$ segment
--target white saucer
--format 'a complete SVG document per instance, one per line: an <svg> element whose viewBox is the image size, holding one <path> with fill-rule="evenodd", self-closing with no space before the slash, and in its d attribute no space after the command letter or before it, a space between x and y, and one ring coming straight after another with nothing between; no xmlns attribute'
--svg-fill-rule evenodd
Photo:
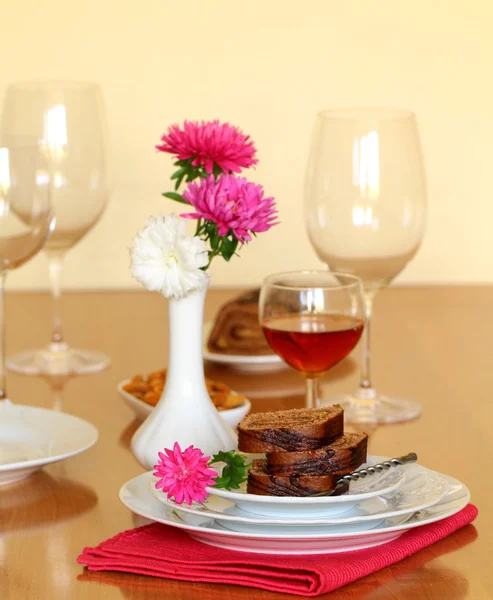
<svg viewBox="0 0 493 600"><path fill-rule="evenodd" d="M322 517L326 518L341 514L350 510L363 500L377 496L391 493L399 487L406 479L402 467L393 467L388 470L357 481L351 482L349 490L346 494L338 496L315 496L311 497L277 496L266 496L246 493L246 481L237 492L214 487L207 487L208 493L213 496L218 496L232 502L238 507L247 512L257 515L280 518ZM360 468L386 460L385 457L368 456L368 462Z"/></svg>
<svg viewBox="0 0 493 600"><path fill-rule="evenodd" d="M15 405L4 399L0 404L0 485L14 482L22 479L44 466L76 455L86 450L95 444L98 438L98 431L93 425L75 416L51 410L21 405Z"/></svg>
<svg viewBox="0 0 493 600"><path fill-rule="evenodd" d="M118 391L125 401L128 406L133 410L137 418L143 422L152 411L153 407L124 390L124 386L131 382L130 378L120 382L117 386ZM219 411L220 416L233 428L236 428L237 424L251 411L251 402L245 398L243 403L235 408ZM238 393L233 391L232 393L236 394Z"/></svg>
<svg viewBox="0 0 493 600"><path fill-rule="evenodd" d="M373 497L359 503L340 517L332 517L278 518L258 516L246 512L231 502L222 498L210 495L203 504L194 503L190 506L184 504L178 505L172 500L168 500L164 491L155 489L155 478L149 480L149 488L154 497L171 508L183 512L214 519L219 523L237 531L246 531L259 526L276 525L283 528L301 525L306 526L358 524L360 529L375 527L378 521L424 509L440 501L448 492L449 487L444 478L437 473L418 465L407 465L405 469L406 480L394 494Z"/></svg>
<svg viewBox="0 0 493 600"><path fill-rule="evenodd" d="M228 365L238 371L253 372L268 372L277 371L288 367L286 364L277 354L259 355L239 355L223 354L211 352L207 349L207 343L213 324L209 322L203 325L203 358L212 362Z"/></svg>
<svg viewBox="0 0 493 600"><path fill-rule="evenodd" d="M243 533L228 530L210 519L193 515L187 515L182 518L174 511L157 500L148 492L149 481L152 476L150 472L139 475L125 484L120 490L119 497L123 504L134 513L151 520L187 531L194 538L204 543L233 550L281 554L306 554L337 553L361 549L380 545L395 539L410 529L441 520L458 512L468 504L470 496L468 489L458 481L447 476L443 476L449 485L449 493L439 502L433 506L424 510L387 519L383 523L368 531L340 531L336 532L328 527L320 527L314 532L312 528L309 533L301 532L295 527L291 528L289 533L274 534L266 532L262 526L256 528L256 533ZM352 528L354 524L346 526Z"/></svg>

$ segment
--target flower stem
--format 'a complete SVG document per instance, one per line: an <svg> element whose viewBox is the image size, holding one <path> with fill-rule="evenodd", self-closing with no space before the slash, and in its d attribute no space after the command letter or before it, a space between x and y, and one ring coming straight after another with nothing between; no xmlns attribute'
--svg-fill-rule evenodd
<svg viewBox="0 0 493 600"><path fill-rule="evenodd" d="M209 261L207 265L204 270L206 270L209 268L214 257L218 255L220 252L220 247L218 247L218 248L209 252Z"/></svg>
<svg viewBox="0 0 493 600"><path fill-rule="evenodd" d="M197 222L196 232L195 234L196 236L200 235L203 225L202 218L199 218Z"/></svg>

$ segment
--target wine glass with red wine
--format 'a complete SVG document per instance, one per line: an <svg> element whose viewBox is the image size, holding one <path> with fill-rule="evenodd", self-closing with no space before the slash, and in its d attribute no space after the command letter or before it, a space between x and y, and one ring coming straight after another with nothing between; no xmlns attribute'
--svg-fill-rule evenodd
<svg viewBox="0 0 493 600"><path fill-rule="evenodd" d="M259 317L266 339L273 350L288 364L303 374L307 384L306 407L313 408L319 405L318 381L321 376L347 356L358 343L364 328L364 299L361 281L356 276L326 271L301 271L273 274L265 279L262 286L259 302Z"/></svg>

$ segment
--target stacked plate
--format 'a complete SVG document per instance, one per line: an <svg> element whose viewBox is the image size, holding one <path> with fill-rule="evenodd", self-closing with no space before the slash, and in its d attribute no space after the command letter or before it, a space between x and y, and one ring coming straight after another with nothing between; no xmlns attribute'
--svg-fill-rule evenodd
<svg viewBox="0 0 493 600"><path fill-rule="evenodd" d="M235 550L279 554L307 554L336 553L361 549L383 544L395 539L410 529L444 519L458 512L469 503L470 492L461 482L418 465L414 464L394 468L351 483L349 492L343 496L297 497L275 497L250 494L244 489L233 491L208 487L209 496L203 504L178 505L172 500L168 500L165 493L155 489L155 479L151 472L140 475L123 486L120 491L120 500L133 512L148 519L187 531L190 536L206 544ZM383 461L385 457L370 457L366 466Z"/></svg>
<svg viewBox="0 0 493 600"><path fill-rule="evenodd" d="M91 424L77 417L68 414L46 409L21 405L16 405L7 400L0 400L0 485L13 483L26 477L46 465L69 458L87 450L95 444L98 438L98 430Z"/></svg>

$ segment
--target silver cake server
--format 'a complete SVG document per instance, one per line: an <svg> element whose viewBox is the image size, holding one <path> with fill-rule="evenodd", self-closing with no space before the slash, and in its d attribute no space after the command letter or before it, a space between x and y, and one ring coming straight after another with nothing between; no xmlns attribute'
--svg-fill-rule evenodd
<svg viewBox="0 0 493 600"><path fill-rule="evenodd" d="M309 497L340 495L348 491L349 487L349 483L375 474L390 469L391 467L403 465L416 462L418 457L417 457L416 453L410 453L404 456L389 459L389 460L360 469L341 477L337 482L333 490L326 492L322 492L311 495Z"/></svg>

